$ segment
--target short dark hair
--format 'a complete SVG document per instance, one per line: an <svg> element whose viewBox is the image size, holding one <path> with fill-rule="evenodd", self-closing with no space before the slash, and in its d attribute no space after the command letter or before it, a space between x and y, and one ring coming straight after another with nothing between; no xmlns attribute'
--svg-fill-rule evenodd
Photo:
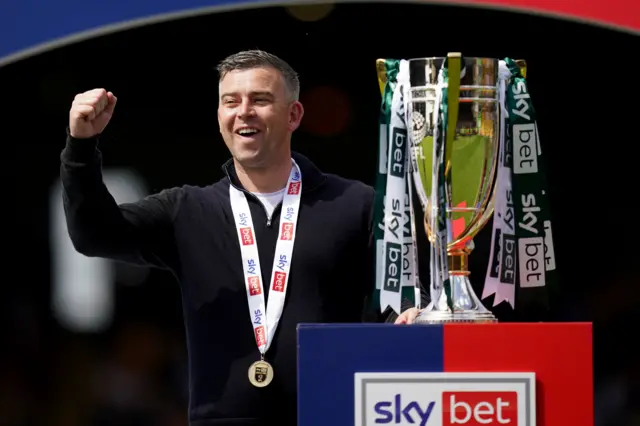
<svg viewBox="0 0 640 426"><path fill-rule="evenodd" d="M218 72L220 81L225 77L228 72L239 70L246 70L258 68L269 67L276 69L282 74L285 84L293 99L298 101L300 93L300 84L298 76L294 69L286 62L277 56L261 50L246 50L231 55L227 57L218 64L216 68Z"/></svg>

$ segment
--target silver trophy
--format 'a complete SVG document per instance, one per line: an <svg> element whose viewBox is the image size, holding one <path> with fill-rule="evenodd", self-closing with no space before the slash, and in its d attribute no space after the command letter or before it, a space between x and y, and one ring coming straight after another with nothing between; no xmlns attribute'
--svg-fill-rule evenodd
<svg viewBox="0 0 640 426"><path fill-rule="evenodd" d="M416 323L475 322L497 322L495 316L484 306L473 290L469 279L468 258L473 249L473 237L484 227L494 210L494 190L499 151L500 114L499 95L499 59L466 57L454 53L446 57L417 58L409 60L411 118L413 126L412 162L414 169L414 180L424 213L425 230L432 247L431 266L433 278L430 285L432 301L418 316ZM447 186L440 187L436 182L439 171ZM442 111L445 90L447 114L444 123ZM440 151L434 152L434 136L440 139ZM443 81L443 69L449 80ZM447 279L450 291L445 291Z"/></svg>

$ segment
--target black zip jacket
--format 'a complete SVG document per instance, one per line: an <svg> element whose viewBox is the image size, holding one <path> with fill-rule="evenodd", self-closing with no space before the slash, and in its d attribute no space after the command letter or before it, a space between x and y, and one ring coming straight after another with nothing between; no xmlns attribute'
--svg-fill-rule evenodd
<svg viewBox="0 0 640 426"><path fill-rule="evenodd" d="M302 193L296 238L285 305L277 331L265 358L274 366L274 381L265 388L255 388L248 380L248 366L260 358L250 320L239 246L229 199L229 183L244 191L236 176L232 160L223 165L226 177L211 185L203 187L187 186L165 190L134 203L117 205L102 181L102 161L97 138L80 140L67 136L66 146L61 155L61 175L64 207L70 237L76 250L82 254L161 268L173 272L180 285L188 350L190 395L188 414L190 426L246 426L274 424L285 426L296 424L296 324L304 323L362 322L367 296L371 293L373 268L372 217L374 190L362 183L323 173L302 155L293 155L302 172ZM264 283L269 282L278 232L280 205L270 219L258 199L245 191L254 223ZM394 321L395 313L374 319ZM269 286L263 286L267 302Z"/></svg>

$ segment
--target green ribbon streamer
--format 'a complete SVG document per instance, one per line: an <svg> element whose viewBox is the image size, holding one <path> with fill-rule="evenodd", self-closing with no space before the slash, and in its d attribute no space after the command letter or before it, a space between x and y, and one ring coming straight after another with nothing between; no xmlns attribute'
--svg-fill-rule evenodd
<svg viewBox="0 0 640 426"><path fill-rule="evenodd" d="M557 276L551 228L551 215L546 176L546 162L541 150L537 124L537 116L531 98L526 79L522 74L520 68L513 59L506 58L505 61L512 76L506 88L506 106L508 114L507 127L507 143L512 143L511 171L515 221L515 233L517 254L516 307L524 310L539 309L545 310L549 308L549 293L557 288Z"/></svg>
<svg viewBox="0 0 640 426"><path fill-rule="evenodd" d="M390 123L391 109L393 94L397 84L397 76L399 72L400 64L400 60L392 59L384 59L386 79L382 95L381 104L378 122L379 129L377 165L379 165L381 160L386 158L387 145L381 147L381 138L380 132L385 131L388 140L388 127ZM376 168L374 210L373 222L374 230L374 257L377 253L377 245L384 240L384 199L386 191L387 177L385 163L384 168L386 173L381 173L378 166ZM371 306L374 308L380 305L380 291L376 289L377 270L381 267L376 257L373 262L374 266L373 296L371 299ZM401 292L403 300L407 300L415 304L414 288L409 287L402 287Z"/></svg>

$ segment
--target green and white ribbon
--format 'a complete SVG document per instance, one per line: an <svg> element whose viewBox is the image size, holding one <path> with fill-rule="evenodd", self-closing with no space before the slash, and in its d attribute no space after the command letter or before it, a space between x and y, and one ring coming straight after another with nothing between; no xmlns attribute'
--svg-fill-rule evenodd
<svg viewBox="0 0 640 426"><path fill-rule="evenodd" d="M513 200L511 172L513 151L510 136L507 143L506 126L508 113L506 107L506 91L507 83L511 77L511 73L507 66L505 61L499 61L499 81L498 96L500 112L499 141L499 152L492 236L489 260L482 297L483 299L495 294L493 307L504 301L508 302L513 308L515 303L516 273L516 262L515 217Z"/></svg>
<svg viewBox="0 0 640 426"><path fill-rule="evenodd" d="M377 226L374 235L376 242L376 288L379 292L381 312L390 307L397 313L401 313L401 303L403 298L411 300L414 306L420 302L418 282L415 236L415 229L412 198L411 165L409 158L410 141L407 126L407 100L409 87L408 61L386 60L385 64L387 68L387 81L384 88L379 125L379 164L376 182L376 197L374 211L374 220Z"/></svg>
<svg viewBox="0 0 640 426"><path fill-rule="evenodd" d="M500 62L500 90L501 116L500 157L497 180L495 211L489 264L482 299L494 294L494 306L505 300L515 309L516 300L526 308L537 307L548 308L548 291L556 286L556 268L546 176L546 165L541 149L535 113L526 80L514 60L508 58Z"/></svg>

